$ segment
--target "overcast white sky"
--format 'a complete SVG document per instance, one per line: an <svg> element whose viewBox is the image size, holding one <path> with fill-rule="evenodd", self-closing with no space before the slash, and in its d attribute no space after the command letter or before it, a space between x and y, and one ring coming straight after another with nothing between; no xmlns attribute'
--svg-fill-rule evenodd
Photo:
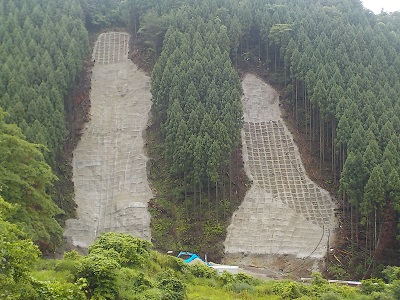
<svg viewBox="0 0 400 300"><path fill-rule="evenodd" d="M362 0L364 7L371 10L372 11L377 14L380 13L382 7L386 12L400 11L400 0Z"/></svg>

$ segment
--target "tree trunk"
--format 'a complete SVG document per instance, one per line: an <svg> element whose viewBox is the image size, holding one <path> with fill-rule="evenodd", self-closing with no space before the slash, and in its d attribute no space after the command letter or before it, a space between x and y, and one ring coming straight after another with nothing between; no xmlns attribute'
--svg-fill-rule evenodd
<svg viewBox="0 0 400 300"><path fill-rule="evenodd" d="M353 205L349 204L350 206L350 237L351 235L350 239L351 239L352 248L354 248L355 243L354 239L355 239L354 229L353 210Z"/></svg>
<svg viewBox="0 0 400 300"><path fill-rule="evenodd" d="M200 210L200 214L202 214L202 187L200 181L199 184L199 202ZM199 217L202 217L202 215L200 216L199 214Z"/></svg>
<svg viewBox="0 0 400 300"><path fill-rule="evenodd" d="M319 140L320 160L320 171L322 171L322 164L324 157L324 121L321 109L319 109L319 127L320 125L319 132Z"/></svg>
<svg viewBox="0 0 400 300"><path fill-rule="evenodd" d="M207 179L208 191L208 195L209 211L209 218L211 218L211 202L210 187L210 182L208 177Z"/></svg>
<svg viewBox="0 0 400 300"><path fill-rule="evenodd" d="M337 179L336 176L336 146L335 142L336 132L336 122L334 118L332 120L332 130L331 141L332 157L331 155L332 164L333 180L335 184Z"/></svg>
<svg viewBox="0 0 400 300"><path fill-rule="evenodd" d="M226 193L226 189L224 177L222 175L221 179L222 177L222 197L223 213L223 218L225 218L225 205Z"/></svg>
<svg viewBox="0 0 400 300"><path fill-rule="evenodd" d="M183 173L183 177L184 193L184 198L186 202L187 199L187 192L186 177L186 172Z"/></svg>
<svg viewBox="0 0 400 300"><path fill-rule="evenodd" d="M295 117L296 127L298 124L298 81L296 78L295 83L295 108L294 106Z"/></svg>
<svg viewBox="0 0 400 300"><path fill-rule="evenodd" d="M231 154L231 159L229 161L229 196L230 210L231 212L232 204L232 178L231 180L232 176L232 156Z"/></svg>
<svg viewBox="0 0 400 300"><path fill-rule="evenodd" d="M378 240L377 233L377 209L375 205L374 207L374 237L373 242L374 240L373 248L373 252L377 251L376 250L377 244L377 238Z"/></svg>
<svg viewBox="0 0 400 300"><path fill-rule="evenodd" d="M313 119L313 110L311 101L309 101L309 131L310 129L309 136L309 146L310 152L312 151L312 147L313 133L313 129L312 125Z"/></svg>
<svg viewBox="0 0 400 300"><path fill-rule="evenodd" d="M305 118L305 132L306 138L309 138L309 132L308 128L309 124L309 109L307 101L307 88L305 80L304 83L304 100Z"/></svg>
<svg viewBox="0 0 400 300"><path fill-rule="evenodd" d="M193 183L193 205L195 208L196 202L196 198L197 192L196 187L196 183ZM197 214L195 217L195 219L199 220L197 218ZM201 210L201 205L200 207L200 212Z"/></svg>
<svg viewBox="0 0 400 300"><path fill-rule="evenodd" d="M215 184L215 190L216 196L215 200L216 212L216 217L217 223L219 219L218 212L218 201L219 203L218 198L218 181L216 181Z"/></svg>

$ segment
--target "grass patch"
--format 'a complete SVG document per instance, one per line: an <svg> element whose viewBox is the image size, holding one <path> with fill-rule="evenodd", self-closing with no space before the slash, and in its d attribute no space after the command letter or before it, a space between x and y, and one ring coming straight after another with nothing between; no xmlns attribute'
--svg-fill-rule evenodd
<svg viewBox="0 0 400 300"><path fill-rule="evenodd" d="M68 283L72 283L74 280L74 276L68 271L45 270L41 270L39 271L33 271L31 275L32 275L32 277L39 281L57 282Z"/></svg>
<svg viewBox="0 0 400 300"><path fill-rule="evenodd" d="M282 298L278 295L272 295L266 294L256 288L252 287L252 291L247 290L235 291L229 290L223 287L216 288L212 288L208 285L204 285L204 280L202 280L202 284L192 284L188 286L187 295L188 300L209 300L232 299L238 299L251 300L249 299L260 300L264 299L273 300L277 300Z"/></svg>

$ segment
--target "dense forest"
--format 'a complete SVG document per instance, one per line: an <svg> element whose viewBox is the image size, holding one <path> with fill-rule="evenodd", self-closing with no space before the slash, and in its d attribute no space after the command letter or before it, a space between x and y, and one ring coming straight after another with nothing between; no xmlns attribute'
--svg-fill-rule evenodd
<svg viewBox="0 0 400 300"><path fill-rule="evenodd" d="M66 176L63 167L57 159L61 155L67 131L65 103L83 66L83 60L89 53L88 32L84 26L82 9L77 1L0 1L0 72L1 76L0 85L0 133L1 137L0 144L1 151L0 184L1 196L9 202L17 205L11 220L19 225L43 250L52 251L61 242L62 228L58 222L63 212L56 204L62 207L63 195L57 194L54 185L57 179L56 175Z"/></svg>
<svg viewBox="0 0 400 300"><path fill-rule="evenodd" d="M197 87L190 84L191 72L205 75L200 78L207 78L208 68L196 69L196 55L185 56L185 52L194 53L196 46L203 41L205 47L210 49L215 42L228 46L231 63L224 66L225 74L219 74L220 99L229 77L229 70L233 65L238 71L249 69L259 73L284 92L282 103L291 113L295 124L308 140L310 151L319 157L320 174L331 174L326 181L332 192L336 193L343 227L340 244L348 250L337 253L337 262L356 271L361 277L381 258L398 258L399 214L400 165L398 160L400 124L399 120L400 57L398 51L400 44L399 32L400 13L374 15L363 7L360 1L334 1L243 1L239 3L228 1L191 1L183 3L179 1L160 1L156 10L151 10L140 17L139 36L152 54L159 58L152 74L154 107L164 112L159 117L163 134L165 153L171 171L168 175L181 179L181 204L191 194L190 207L201 201L201 188L215 208L232 194L221 188L231 179L226 162L237 145L231 137L232 146L221 151L227 159L221 159L212 173L203 159L204 167L190 166L191 175L186 161L196 164L195 135L186 129L192 120L187 105L191 102L189 93ZM177 77L165 56L172 60L180 57L178 69L189 70L189 74L175 84ZM189 183L197 176L196 168L205 170L205 184L198 178L199 193ZM196 29L199 35L191 34L194 44L189 41L182 46L183 33ZM226 107L215 105L220 117L226 115ZM184 144L169 145L170 136L175 141L183 140ZM144 6L139 0L131 3L133 9ZM224 144L225 134L219 134L213 137ZM204 100L201 95L196 96L206 105L209 98L206 91ZM226 211L216 209L213 221ZM161 83L163 79L172 83L166 90ZM167 121L179 114L183 116L171 124ZM205 21L209 27L207 34L201 34ZM221 150L216 142L214 155L218 156ZM216 57L205 52L205 56L210 62ZM161 75L161 69L172 76ZM210 195L210 182L215 193ZM202 90L209 91L208 84ZM174 136L170 131L174 125Z"/></svg>
<svg viewBox="0 0 400 300"><path fill-rule="evenodd" d="M90 54L89 34L110 28L122 28L132 32L143 49L144 59L152 68L153 112L156 118L155 126L158 131L152 151L158 155L163 170L156 184L164 186L151 208L158 233L153 234L157 248L169 247L168 242L158 242L156 237L168 236L172 227L184 228L173 236L178 244L202 251L200 240L184 240L185 232L197 229L211 245L223 237L229 215L239 203L234 198L240 195L234 162L240 154L239 135L242 124L240 73L249 70L259 74L282 91L282 104L289 111L294 123L307 139L309 150L318 156L320 174L330 174L327 181L332 192L336 192L342 229L338 241L341 248L335 255L334 275L361 277L372 273L380 277L381 264L399 264L400 236L400 12L375 14L363 7L360 0L243 0L185 0L32 0L22 1L0 0L0 261L1 297L9 299L137 299L133 295L150 288L148 299L183 299L182 268L177 262L162 262L181 274L150 279L141 270L148 262L151 245L125 236L135 253L125 253L124 247L114 250L121 241L111 236L111 241L94 244L86 258L70 252L60 263L49 263L48 277L51 272L64 271L59 286L46 284L30 276L31 269L41 252L53 252L61 242L63 215L72 213L74 205L54 186L68 178L63 157L64 144L70 133L66 120L74 87ZM116 281L121 275L138 283L137 289L120 294L122 282L116 290ZM299 286L282 287L290 300L305 295L316 298L316 294L307 294ZM171 204L176 208L176 223L166 222L157 213L171 209ZM251 290L252 282L239 279L226 279L240 291ZM386 279L397 284L398 269L386 269ZM371 284L366 294L384 292L384 286ZM162 291L162 286L176 288L174 296ZM153 275L162 269L153 265L147 267ZM390 292L397 299L395 286ZM133 265L143 259L143 265ZM350 297L338 292L343 299ZM187 227L192 223L199 227Z"/></svg>

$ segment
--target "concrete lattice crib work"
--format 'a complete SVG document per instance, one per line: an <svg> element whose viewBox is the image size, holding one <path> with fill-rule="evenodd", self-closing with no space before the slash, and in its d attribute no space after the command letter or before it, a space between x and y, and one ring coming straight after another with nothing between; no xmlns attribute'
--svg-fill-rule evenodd
<svg viewBox="0 0 400 300"><path fill-rule="evenodd" d="M75 200L78 206L76 219L67 220L64 236L71 241L73 245L87 248L101 232L111 231L128 233L138 237L150 240L151 236L150 225L150 215L147 208L147 203L153 196L147 179L146 166L147 159L144 153L144 143L142 134L147 125L149 112L151 107L150 78L141 71L128 59L129 43L129 34L119 32L109 32L100 35L95 45L93 53L94 66L92 72L90 121L86 124L81 140L73 154L73 178L75 189Z"/></svg>
<svg viewBox="0 0 400 300"><path fill-rule="evenodd" d="M252 181L252 185L239 209L234 213L225 242L226 261L240 264L244 257L252 256L260 258L264 255L289 255L298 259L309 258L320 259L326 254L328 243L333 240L333 230L336 226L334 214L334 204L329 194L309 179L302 165L298 150L289 131L282 120L279 104L279 96L275 90L256 76L248 74L243 78L243 85L244 127L242 131L243 157L247 175ZM257 264L258 258L253 262L247 258L249 264Z"/></svg>

